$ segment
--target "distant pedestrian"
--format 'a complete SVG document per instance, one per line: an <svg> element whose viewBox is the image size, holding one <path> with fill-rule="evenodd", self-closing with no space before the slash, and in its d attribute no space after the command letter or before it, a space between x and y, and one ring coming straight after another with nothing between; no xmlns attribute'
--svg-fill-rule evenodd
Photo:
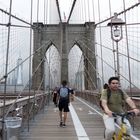
<svg viewBox="0 0 140 140"><path fill-rule="evenodd" d="M109 87L107 83L106 82L103 86L103 88L99 95L99 99L101 97L101 93L105 90L107 90ZM100 103L101 105L101 102Z"/></svg>
<svg viewBox="0 0 140 140"><path fill-rule="evenodd" d="M70 91L68 87L67 86L67 81L65 80L63 81L62 82L62 87L60 87L60 89L58 91L58 96L59 104L58 105L59 109L60 123L60 127L66 127L67 112L69 112L69 108L70 98ZM63 115L64 112L64 117L62 117Z"/></svg>
<svg viewBox="0 0 140 140"><path fill-rule="evenodd" d="M74 101L74 97L75 93L74 89L70 88L70 101L73 102Z"/></svg>
<svg viewBox="0 0 140 140"><path fill-rule="evenodd" d="M103 92L105 89L105 91L109 89L109 87L107 83L106 82L103 86L103 88L100 94L99 93L99 98L101 98ZM103 109L102 104L100 99L99 104L99 105L103 111Z"/></svg>
<svg viewBox="0 0 140 140"><path fill-rule="evenodd" d="M103 89L108 89L109 87L107 83L105 83L103 87Z"/></svg>
<svg viewBox="0 0 140 140"><path fill-rule="evenodd" d="M55 106L57 107L58 97L58 93L57 88L56 86L52 93L52 95L53 101Z"/></svg>

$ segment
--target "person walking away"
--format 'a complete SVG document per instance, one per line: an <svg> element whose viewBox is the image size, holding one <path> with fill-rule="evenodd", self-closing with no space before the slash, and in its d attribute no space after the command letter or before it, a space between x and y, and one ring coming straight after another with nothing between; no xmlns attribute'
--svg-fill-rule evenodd
<svg viewBox="0 0 140 140"><path fill-rule="evenodd" d="M74 97L75 93L74 89L70 88L70 101L73 102L74 101Z"/></svg>
<svg viewBox="0 0 140 140"><path fill-rule="evenodd" d="M58 99L57 100L58 96L57 98L58 91L57 93L57 87L54 88L56 89L54 89L52 94L53 100L54 105L57 107L57 103Z"/></svg>
<svg viewBox="0 0 140 140"><path fill-rule="evenodd" d="M70 96L70 91L68 87L67 86L67 81L65 80L63 81L62 82L62 87L60 87L60 89L58 91L58 96L59 94L58 100L59 98L59 104L58 105L59 109L60 123L60 127L66 127L67 114L69 111ZM62 117L62 116L64 112L64 117Z"/></svg>
<svg viewBox="0 0 140 140"><path fill-rule="evenodd" d="M115 124L114 119L112 115L113 111L115 113L122 113L124 112L123 107L124 100L127 103L135 114L136 116L140 112L139 109L136 108L136 106L130 97L125 92L120 89L119 88L119 78L117 77L110 77L108 81L109 88L105 90L102 90L101 99L101 103L104 110L103 120L105 125L105 140L111 140L114 132L115 132ZM130 123L126 118L125 120L127 127L127 133L130 134L131 134L131 127ZM119 126L121 123L121 118L119 117L118 116L116 121L118 124ZM110 93L110 97L108 97L108 93Z"/></svg>

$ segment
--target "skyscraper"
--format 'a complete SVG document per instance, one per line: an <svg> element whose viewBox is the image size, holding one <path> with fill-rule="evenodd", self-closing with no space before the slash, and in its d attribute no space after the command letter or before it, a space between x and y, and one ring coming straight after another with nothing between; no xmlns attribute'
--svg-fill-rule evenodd
<svg viewBox="0 0 140 140"><path fill-rule="evenodd" d="M23 83L23 68L22 63L21 65L22 59L20 58L18 58L17 63L18 68L17 66L16 80L16 85L22 85Z"/></svg>

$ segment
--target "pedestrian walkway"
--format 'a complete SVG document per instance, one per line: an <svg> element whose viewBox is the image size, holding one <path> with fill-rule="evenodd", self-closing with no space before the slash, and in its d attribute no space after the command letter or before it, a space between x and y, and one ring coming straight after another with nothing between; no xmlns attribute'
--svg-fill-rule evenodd
<svg viewBox="0 0 140 140"><path fill-rule="evenodd" d="M59 118L59 111L52 102L51 102L49 106L44 109L44 112L42 112L36 116L34 120L31 123L30 127L30 131L28 133L26 130L20 134L20 140L102 140L103 138L104 130L104 126L101 115L97 108L92 106L92 107L83 101L77 98L75 101L71 103L70 108L70 113L68 113L68 117L66 125L67 125L66 128L63 128L59 126L60 121Z"/></svg>
<svg viewBox="0 0 140 140"><path fill-rule="evenodd" d="M50 103L49 107L46 107L42 113L38 114L38 116L36 116L35 120L32 121L30 127L30 131L28 132L26 132L26 130L20 134L20 140L66 140L94 140L100 140L104 137L100 134L103 134L103 128L104 128L101 117L95 112L81 102L77 100L75 100L70 107L71 113L68 113L67 126L68 127L64 128L59 127L59 113L58 108L55 107L53 103ZM78 117L76 119L76 115L77 113ZM73 119L72 117L73 115Z"/></svg>

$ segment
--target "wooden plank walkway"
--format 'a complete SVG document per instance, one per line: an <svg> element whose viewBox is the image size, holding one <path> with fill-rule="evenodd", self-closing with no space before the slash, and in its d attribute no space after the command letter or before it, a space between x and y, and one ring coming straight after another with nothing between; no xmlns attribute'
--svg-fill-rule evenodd
<svg viewBox="0 0 140 140"><path fill-rule="evenodd" d="M103 140L104 126L102 119L102 118L97 112L93 110L88 106L84 104L80 101L76 99L75 100L75 101L71 103L74 109L80 120L82 125L84 128L87 135L87 137L81 136L77 136L77 134L75 128L75 123L73 123L73 120L71 114L72 113L68 113L67 126L68 127L64 128L59 127L59 113L58 108L55 107L51 101L51 104L43 110L45 111L37 115L33 121L31 123L29 132L25 131L20 133L20 140Z"/></svg>
<svg viewBox="0 0 140 140"><path fill-rule="evenodd" d="M54 108L56 107L52 104L54 103L50 103L50 106L45 108L44 113L43 112L37 115L35 119L35 120L32 121L30 126L30 130L28 133L26 130L20 134L20 140L67 140L78 140L78 139L72 119L71 114L72 113L68 113L67 126L68 127L64 128L59 127L59 113L58 108ZM85 106L84 104L77 100L75 100L72 104L83 126L90 140L91 139L98 140L102 140L103 138L103 132L104 126L102 120L102 118L95 112L94 112L88 108L90 107Z"/></svg>

